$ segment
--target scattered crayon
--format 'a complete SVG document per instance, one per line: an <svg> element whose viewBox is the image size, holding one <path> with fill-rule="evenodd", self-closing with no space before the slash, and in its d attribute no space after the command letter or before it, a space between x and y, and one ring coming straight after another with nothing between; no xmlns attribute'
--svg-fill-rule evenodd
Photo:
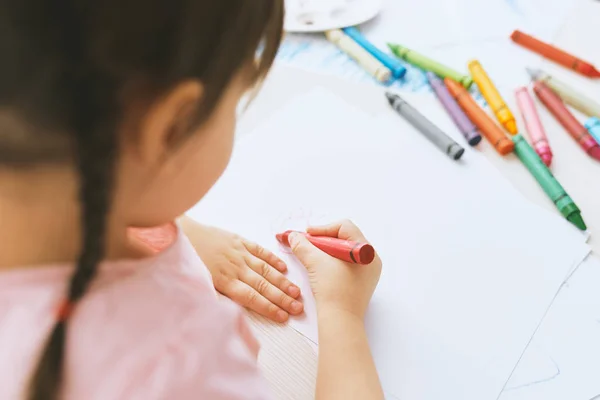
<svg viewBox="0 0 600 400"><path fill-rule="evenodd" d="M478 128L474 125L450 93L444 83L437 75L430 71L425 74L426 75L426 76L437 97L467 141L471 146L475 146L480 143L481 139Z"/></svg>
<svg viewBox="0 0 600 400"><path fill-rule="evenodd" d="M534 91L539 99L560 123L565 129L577 142L582 148L587 153L593 158L600 161L600 146L593 137L589 134L587 130L573 115L567 108L559 97L547 86L542 82L538 81L534 83Z"/></svg>
<svg viewBox="0 0 600 400"><path fill-rule="evenodd" d="M462 74L449 67L442 64L414 51L405 47L395 44L388 44L389 47L394 54L398 57L413 65L426 71L430 71L443 78L448 77L458 82L466 88L469 89L473 82L472 78L468 75Z"/></svg>
<svg viewBox="0 0 600 400"><path fill-rule="evenodd" d="M368 72L378 81L382 83L389 83L392 78L392 72L366 50L339 29L327 31L325 34L328 40L337 45L338 47L352 58Z"/></svg>
<svg viewBox="0 0 600 400"><path fill-rule="evenodd" d="M343 28L343 32L360 45L383 64L386 67L392 72L392 76L396 79L402 78L406 73L406 68L395 58L383 52L364 37L357 28L353 27Z"/></svg>
<svg viewBox="0 0 600 400"><path fill-rule="evenodd" d="M533 147L544 163L545 165L550 166L553 156L545 131L538 114L532 98L528 91L527 87L520 87L515 92L518 108L519 108Z"/></svg>
<svg viewBox="0 0 600 400"><path fill-rule="evenodd" d="M435 125L399 96L388 92L386 95L389 103L394 110L405 119L433 144L445 153L452 159L457 160L461 158L465 151L462 147Z"/></svg>
<svg viewBox="0 0 600 400"><path fill-rule="evenodd" d="M486 72L477 60L473 60L469 62L468 67L474 80L483 96L494 113L498 120L511 135L516 135L518 131L515 118Z"/></svg>
<svg viewBox="0 0 600 400"><path fill-rule="evenodd" d="M533 69L527 68L527 71L533 80L543 82L557 94L558 94L565 103L569 105L590 117L593 116L600 118L600 104L578 92L566 84L538 69Z"/></svg>
<svg viewBox="0 0 600 400"><path fill-rule="evenodd" d="M465 113L478 128L483 136L492 144L499 154L504 155L508 154L514 150L514 143L506 136L504 132L475 101L469 94L468 91L456 82L446 77L444 81L449 91L454 97Z"/></svg>
<svg viewBox="0 0 600 400"><path fill-rule="evenodd" d="M516 29L511 35L511 39L516 43L544 57L590 78L600 78L600 72L592 65L554 46L539 40Z"/></svg>
<svg viewBox="0 0 600 400"><path fill-rule="evenodd" d="M586 224L581 216L581 211L564 189L552 174L548 168L523 137L519 133L511 138L515 144L514 152L520 160L530 172L564 217L570 222L582 230L587 230Z"/></svg>
<svg viewBox="0 0 600 400"><path fill-rule="evenodd" d="M600 119L596 117L590 117L584 124L584 125L590 134L596 141L596 142L600 144Z"/></svg>

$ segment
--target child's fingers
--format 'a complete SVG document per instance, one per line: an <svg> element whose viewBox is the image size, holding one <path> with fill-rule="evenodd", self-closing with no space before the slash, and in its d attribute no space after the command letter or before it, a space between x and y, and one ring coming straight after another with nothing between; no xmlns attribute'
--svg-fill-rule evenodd
<svg viewBox="0 0 600 400"><path fill-rule="evenodd" d="M291 314L296 315L300 314L303 310L303 304L286 294L258 273L249 269L241 276L241 280L256 290L260 294L268 300L285 311Z"/></svg>
<svg viewBox="0 0 600 400"><path fill-rule="evenodd" d="M276 322L285 322L289 318L289 314L262 296L259 292L247 284L239 280L233 280L222 293L237 303L259 314Z"/></svg>
<svg viewBox="0 0 600 400"><path fill-rule="evenodd" d="M309 226L307 229L307 233L316 236L339 237L339 231L341 227L340 223L336 222L331 224L320 226Z"/></svg>
<svg viewBox="0 0 600 400"><path fill-rule="evenodd" d="M278 288L283 292L295 299L300 296L300 290L296 285L291 282L281 273L259 258L252 256L247 256L245 259L246 264L255 272L264 278L273 285Z"/></svg>
<svg viewBox="0 0 600 400"><path fill-rule="evenodd" d="M323 236L334 237L346 240L366 241L365 237L357 226L349 220L342 220L328 225L320 226L312 226L307 228L307 233L316 236Z"/></svg>
<svg viewBox="0 0 600 400"><path fill-rule="evenodd" d="M284 261L283 261L273 253L270 251L255 243L244 240L243 243L245 247L251 254L277 269L278 271L283 272L287 272L287 267Z"/></svg>

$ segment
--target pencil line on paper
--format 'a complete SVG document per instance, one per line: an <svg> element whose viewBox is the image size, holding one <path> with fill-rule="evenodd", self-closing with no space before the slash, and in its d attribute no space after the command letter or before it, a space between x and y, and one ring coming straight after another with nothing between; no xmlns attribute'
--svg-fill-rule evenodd
<svg viewBox="0 0 600 400"><path fill-rule="evenodd" d="M551 376L547 378L535 381L525 384L505 389L505 391L510 391L519 389L539 384L548 382L553 380L558 377L561 373L561 371L558 365L555 360L551 358L552 364L553 362L555 369L556 367L556 372Z"/></svg>
<svg viewBox="0 0 600 400"><path fill-rule="evenodd" d="M555 302L564 284L564 282L556 292L550 304L545 311L536 328L526 345L518 360L501 390L496 399L499 400L502 395L514 373L521 361L525 353L531 344L533 340L540 328L548 313L552 306Z"/></svg>

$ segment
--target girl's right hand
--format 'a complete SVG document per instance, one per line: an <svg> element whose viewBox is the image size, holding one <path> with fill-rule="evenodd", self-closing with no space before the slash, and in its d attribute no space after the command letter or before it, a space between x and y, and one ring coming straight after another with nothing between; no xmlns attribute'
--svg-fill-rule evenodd
<svg viewBox="0 0 600 400"><path fill-rule="evenodd" d="M291 234L289 240L293 253L308 270L311 285L316 301L318 310L336 310L348 312L356 316L362 320L381 274L382 264L378 254L370 265L359 265L344 262L330 256L314 246L302 234ZM326 226L308 228L307 233L316 236L327 236L364 243L367 241L360 230L351 221L343 221Z"/></svg>

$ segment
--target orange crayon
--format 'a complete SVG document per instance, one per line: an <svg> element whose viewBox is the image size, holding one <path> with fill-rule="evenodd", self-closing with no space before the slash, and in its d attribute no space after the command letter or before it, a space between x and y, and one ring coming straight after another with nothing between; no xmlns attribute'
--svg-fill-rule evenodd
<svg viewBox="0 0 600 400"><path fill-rule="evenodd" d="M446 77L444 81L449 91L456 100L463 110L471 120L479 129L481 133L494 147L501 155L506 155L514 150L514 143L506 136L504 132L493 120L476 102L469 94L466 89L456 82Z"/></svg>
<svg viewBox="0 0 600 400"><path fill-rule="evenodd" d="M511 39L516 43L544 57L590 78L600 78L600 72L593 65L566 52L554 46L539 40L516 29L511 35Z"/></svg>

